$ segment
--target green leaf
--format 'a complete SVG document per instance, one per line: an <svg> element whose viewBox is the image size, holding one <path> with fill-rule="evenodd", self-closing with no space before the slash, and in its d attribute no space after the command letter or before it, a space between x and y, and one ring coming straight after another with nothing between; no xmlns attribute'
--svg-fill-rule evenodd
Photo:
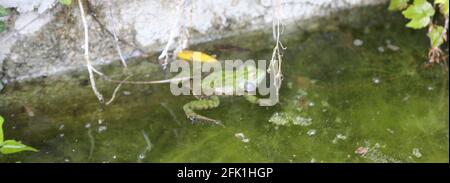
<svg viewBox="0 0 450 183"><path fill-rule="evenodd" d="M67 6L71 5L72 1L70 0L59 0L60 3Z"/></svg>
<svg viewBox="0 0 450 183"><path fill-rule="evenodd" d="M0 142L1 144L4 140L3 127L4 119L1 115L0 118Z"/></svg>
<svg viewBox="0 0 450 183"><path fill-rule="evenodd" d="M431 22L431 18L435 13L435 11L433 7L430 3L425 0L414 0L414 3L401 13L407 18L412 20L405 26L415 29L419 29L425 27Z"/></svg>
<svg viewBox="0 0 450 183"><path fill-rule="evenodd" d="M448 16L449 16L449 0L435 0L435 4L438 5L439 5L440 9L440 11L443 15Z"/></svg>
<svg viewBox="0 0 450 183"><path fill-rule="evenodd" d="M427 26L431 21L431 19L429 18L423 18L421 19L413 19L407 24L406 25L407 27L415 29L419 29Z"/></svg>
<svg viewBox="0 0 450 183"><path fill-rule="evenodd" d="M432 47L433 48L434 48L438 47L444 43L444 36L446 35L444 31L445 31L444 27L440 26L433 26L431 31L429 31L427 35L430 39Z"/></svg>
<svg viewBox="0 0 450 183"><path fill-rule="evenodd" d="M392 11L401 10L405 9L408 5L409 0L391 0L389 5L388 10Z"/></svg>
<svg viewBox="0 0 450 183"><path fill-rule="evenodd" d="M0 143L0 153L5 154L10 154L19 152L24 151L32 151L37 152L38 150L34 148L23 144L14 140L7 140L2 143Z"/></svg>
<svg viewBox="0 0 450 183"><path fill-rule="evenodd" d="M8 9L5 8L0 6L0 17L7 16L9 13Z"/></svg>

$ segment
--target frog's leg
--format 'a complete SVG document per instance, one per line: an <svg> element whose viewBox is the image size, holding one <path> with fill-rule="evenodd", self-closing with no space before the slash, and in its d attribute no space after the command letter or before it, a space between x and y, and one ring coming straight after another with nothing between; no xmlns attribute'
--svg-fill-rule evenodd
<svg viewBox="0 0 450 183"><path fill-rule="evenodd" d="M183 106L183 111L184 109L185 113L189 119L194 120L198 119L201 120L212 122L215 124L221 125L223 126L221 122L198 114L193 110L205 110L215 108L219 106L220 102L219 97L217 96L212 96L208 99L204 99L200 100L192 101L188 103Z"/></svg>

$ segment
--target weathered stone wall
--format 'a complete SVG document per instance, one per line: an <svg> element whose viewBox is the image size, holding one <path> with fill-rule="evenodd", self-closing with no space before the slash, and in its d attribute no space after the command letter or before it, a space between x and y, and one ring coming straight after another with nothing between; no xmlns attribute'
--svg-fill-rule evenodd
<svg viewBox="0 0 450 183"><path fill-rule="evenodd" d="M106 64L119 58L115 48L112 32L116 32L120 39L119 44L125 57L139 56L147 52L161 51L166 43L171 32L175 27L177 21L184 23L190 29L190 43L202 42L245 31L264 28L270 29L273 17L274 3L280 2L279 11L283 24L316 16L326 15L329 11L356 6L383 3L384 0L245 0L188 0L183 6L179 6L181 0L90 0L90 4L86 9L88 13L87 17L89 28L91 58L94 64ZM79 11L76 0L73 0L72 6L64 7L55 0L0 0L0 6L16 9L7 19L8 23L8 31L0 33L0 70L2 82L8 82L59 73L66 71L83 67L85 63L83 59L83 28Z"/></svg>

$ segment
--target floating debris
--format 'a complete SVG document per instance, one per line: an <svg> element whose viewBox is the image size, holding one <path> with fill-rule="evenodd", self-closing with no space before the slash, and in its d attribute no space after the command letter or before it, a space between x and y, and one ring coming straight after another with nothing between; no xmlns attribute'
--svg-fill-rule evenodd
<svg viewBox="0 0 450 183"><path fill-rule="evenodd" d="M23 108L26 114L30 117L34 117L35 115L34 111L32 107L27 105L24 105Z"/></svg>
<svg viewBox="0 0 450 183"><path fill-rule="evenodd" d="M359 155L364 158L366 158L374 162L379 163L400 163L401 161L387 155L383 153L380 149L380 148L384 148L387 146L385 145L381 145L380 143L376 143L373 145L372 145L367 141L364 142L365 145L355 150L355 153Z"/></svg>
<svg viewBox="0 0 450 183"><path fill-rule="evenodd" d="M300 116L298 116L291 122L295 125L305 126L309 126L312 124L312 120L311 118L307 118Z"/></svg>
<svg viewBox="0 0 450 183"><path fill-rule="evenodd" d="M353 42L353 45L359 47L363 45L365 43L363 41L359 39L355 39Z"/></svg>
<svg viewBox="0 0 450 183"><path fill-rule="evenodd" d="M389 129L386 129L389 133L394 134L394 131L392 129L388 128Z"/></svg>
<svg viewBox="0 0 450 183"><path fill-rule="evenodd" d="M430 86L428 86L427 89L429 91L433 91L434 89L434 87Z"/></svg>
<svg viewBox="0 0 450 183"><path fill-rule="evenodd" d="M97 130L99 132L97 133L101 133L107 130L107 126L103 125L101 126L99 126Z"/></svg>
<svg viewBox="0 0 450 183"><path fill-rule="evenodd" d="M315 103L314 102L310 102L309 101L308 106L311 107L315 106Z"/></svg>
<svg viewBox="0 0 450 183"><path fill-rule="evenodd" d="M242 142L247 143L249 142L249 139L245 137L246 136L242 133L237 133L236 132L235 137L241 140Z"/></svg>
<svg viewBox="0 0 450 183"><path fill-rule="evenodd" d="M317 134L317 131L314 129L312 129L310 130L306 133L308 136L313 136Z"/></svg>
<svg viewBox="0 0 450 183"><path fill-rule="evenodd" d="M288 125L290 120L289 116L284 113L279 113L277 112L272 115L272 116L269 120L270 123L273 123L278 126L281 125Z"/></svg>
<svg viewBox="0 0 450 183"><path fill-rule="evenodd" d="M339 135L338 133L334 139L333 139L332 143L335 144L340 140L346 140L347 137L344 135L339 133Z"/></svg>
<svg viewBox="0 0 450 183"><path fill-rule="evenodd" d="M378 49L378 50L380 53L384 53L385 51L384 47L383 46L379 46Z"/></svg>
<svg viewBox="0 0 450 183"><path fill-rule="evenodd" d="M139 154L138 158L139 160L143 160L145 158L145 154Z"/></svg>
<svg viewBox="0 0 450 183"><path fill-rule="evenodd" d="M90 122L89 124L88 122L85 126L85 128L90 128L91 126Z"/></svg>
<svg viewBox="0 0 450 183"><path fill-rule="evenodd" d="M396 46L397 45L388 44L386 47L390 50L395 52L400 50L400 47Z"/></svg>
<svg viewBox="0 0 450 183"><path fill-rule="evenodd" d="M60 131L64 129L65 127L65 125L63 124L61 124L58 129Z"/></svg>
<svg viewBox="0 0 450 183"><path fill-rule="evenodd" d="M409 100L410 97L409 94L405 94L407 95L402 99L402 101L406 101Z"/></svg>
<svg viewBox="0 0 450 183"><path fill-rule="evenodd" d="M420 149L416 148L414 148L412 152L412 153L415 157L420 158L422 157L422 155L420 151Z"/></svg>
<svg viewBox="0 0 450 183"><path fill-rule="evenodd" d="M359 147L355 150L355 154L361 155L362 156L366 155L369 151L369 149L365 147Z"/></svg>

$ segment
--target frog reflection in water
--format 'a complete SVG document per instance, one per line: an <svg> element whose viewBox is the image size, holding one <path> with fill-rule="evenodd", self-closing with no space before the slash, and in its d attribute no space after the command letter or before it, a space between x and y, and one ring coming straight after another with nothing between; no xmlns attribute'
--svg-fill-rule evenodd
<svg viewBox="0 0 450 183"><path fill-rule="evenodd" d="M219 97L229 94L233 95L233 90L237 93L242 93L244 98L252 104L260 104L261 100L254 95L250 94L251 92L256 93L256 88L261 82L265 81L266 71L255 67L255 66L250 64L248 65L242 65L234 71L235 70L222 70L216 71L206 76L201 82L202 91L210 90L209 95L204 93L200 96L196 96L199 100L189 102L183 106L183 109L188 118L192 120L200 120L212 122L221 125L221 122L201 115L196 112L198 110L204 110L216 108L220 105L220 101ZM224 83L222 84L216 84L218 83ZM218 92L221 95L217 95Z"/></svg>

